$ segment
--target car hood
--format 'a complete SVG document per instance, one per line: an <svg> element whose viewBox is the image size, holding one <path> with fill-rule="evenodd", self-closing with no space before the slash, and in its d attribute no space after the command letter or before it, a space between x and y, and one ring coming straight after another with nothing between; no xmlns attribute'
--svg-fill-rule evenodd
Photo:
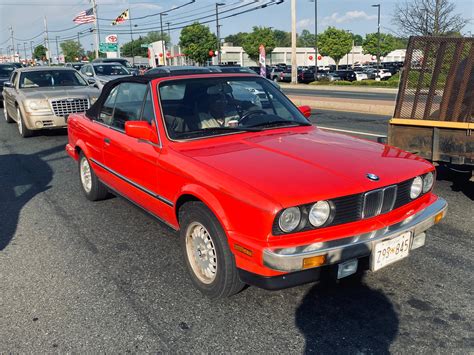
<svg viewBox="0 0 474 355"><path fill-rule="evenodd" d="M48 87L42 88L20 89L25 98L30 99L48 99L62 97L66 97L70 98L77 97L97 97L100 93L98 89L93 87L85 86L73 86L69 87Z"/></svg>
<svg viewBox="0 0 474 355"><path fill-rule="evenodd" d="M116 79L131 76L129 75L98 75L95 77L99 80L107 82L108 81Z"/></svg>
<svg viewBox="0 0 474 355"><path fill-rule="evenodd" d="M302 127L254 135L244 134L228 143L191 149L179 149L183 154L235 178L269 196L284 207L307 203L322 199L326 199L358 193L404 181L431 170L431 164L415 155L396 148L340 134L331 133L312 127ZM379 181L370 181L367 176L371 172L379 177Z"/></svg>

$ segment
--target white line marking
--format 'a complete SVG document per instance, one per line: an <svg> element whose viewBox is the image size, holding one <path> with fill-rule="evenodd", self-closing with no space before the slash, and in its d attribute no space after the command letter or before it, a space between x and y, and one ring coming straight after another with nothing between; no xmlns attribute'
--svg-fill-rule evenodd
<svg viewBox="0 0 474 355"><path fill-rule="evenodd" d="M340 129L335 128L327 127L316 125L316 127L326 130L349 133L361 135L377 137L387 138L387 136L379 134L375 134L371 133L356 131Z"/></svg>

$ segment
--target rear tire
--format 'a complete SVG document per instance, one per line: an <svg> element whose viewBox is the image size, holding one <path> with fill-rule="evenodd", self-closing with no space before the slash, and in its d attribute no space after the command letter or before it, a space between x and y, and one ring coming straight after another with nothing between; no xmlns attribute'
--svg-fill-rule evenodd
<svg viewBox="0 0 474 355"><path fill-rule="evenodd" d="M7 108L5 102L3 102L3 107L4 117L7 123L13 123L14 121L9 115L7 111Z"/></svg>
<svg viewBox="0 0 474 355"><path fill-rule="evenodd" d="M87 199L91 201L97 201L105 199L108 195L108 191L105 185L100 182L92 168L89 161L83 153L80 153L79 161L78 166L79 176L82 189Z"/></svg>
<svg viewBox="0 0 474 355"><path fill-rule="evenodd" d="M193 284L205 295L214 299L229 297L241 291L245 284L240 280L235 263L235 259L229 247L226 234L214 214L201 202L193 202L187 203L180 208L179 213L181 247L186 261L186 265Z"/></svg>
<svg viewBox="0 0 474 355"><path fill-rule="evenodd" d="M32 136L34 132L26 127L26 126L23 119L20 108L17 107L17 122L19 133L23 138L27 138Z"/></svg>

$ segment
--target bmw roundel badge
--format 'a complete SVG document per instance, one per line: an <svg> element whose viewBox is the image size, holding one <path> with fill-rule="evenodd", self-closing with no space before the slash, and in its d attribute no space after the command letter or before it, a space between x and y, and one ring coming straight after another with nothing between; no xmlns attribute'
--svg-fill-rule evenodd
<svg viewBox="0 0 474 355"><path fill-rule="evenodd" d="M369 173L366 175L369 180L374 181L378 181L379 179L380 178L376 175L371 173Z"/></svg>

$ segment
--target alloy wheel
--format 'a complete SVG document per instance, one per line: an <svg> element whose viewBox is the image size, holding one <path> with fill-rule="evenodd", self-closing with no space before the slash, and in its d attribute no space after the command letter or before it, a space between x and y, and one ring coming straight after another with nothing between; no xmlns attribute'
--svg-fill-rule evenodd
<svg viewBox="0 0 474 355"><path fill-rule="evenodd" d="M188 227L186 233L186 252L191 267L196 277L205 284L211 284L216 278L218 264L217 263L217 254L214 243L210 234L206 228L200 222L193 222Z"/></svg>
<svg viewBox="0 0 474 355"><path fill-rule="evenodd" d="M80 165L80 176L82 185L86 193L91 193L90 192L92 188L92 182L91 169L88 160L84 157L81 162Z"/></svg>

